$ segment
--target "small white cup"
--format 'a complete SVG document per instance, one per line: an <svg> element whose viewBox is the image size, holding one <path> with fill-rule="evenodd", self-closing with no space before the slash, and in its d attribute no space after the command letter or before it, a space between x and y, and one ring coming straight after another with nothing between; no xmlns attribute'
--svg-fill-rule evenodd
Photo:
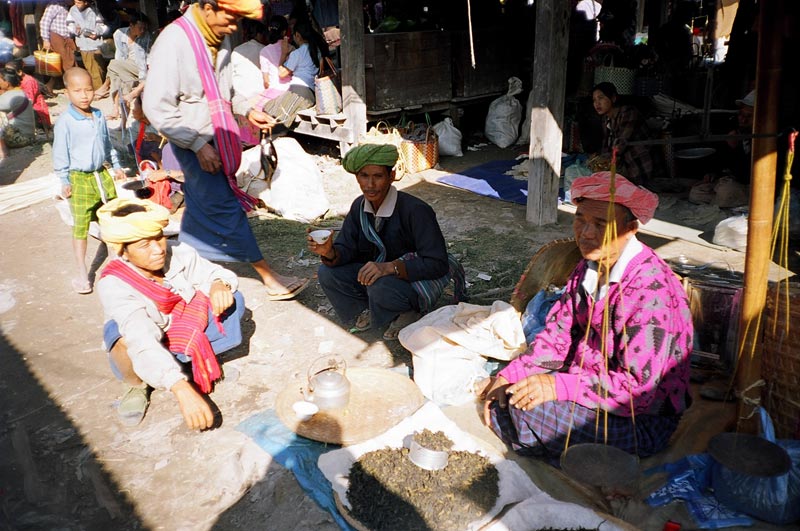
<svg viewBox="0 0 800 531"><path fill-rule="evenodd" d="M333 231L328 229L322 229L320 230L316 230L309 233L313 241L319 244L324 244L331 236Z"/></svg>
<svg viewBox="0 0 800 531"><path fill-rule="evenodd" d="M306 421L312 418L319 410L318 406L312 402L304 401L297 401L292 406L296 416L301 422Z"/></svg>

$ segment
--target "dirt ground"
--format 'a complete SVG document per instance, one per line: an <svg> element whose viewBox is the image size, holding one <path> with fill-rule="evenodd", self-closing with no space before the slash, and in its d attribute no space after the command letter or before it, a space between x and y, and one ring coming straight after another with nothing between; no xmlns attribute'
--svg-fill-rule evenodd
<svg viewBox="0 0 800 531"><path fill-rule="evenodd" d="M70 235L50 200L1 216L4 244L0 252L0 354L3 370L0 379L0 456L0 529L195 529L337 530L332 518L304 494L292 475L234 428L250 415L273 406L276 396L288 379L304 372L311 360L328 351L343 355L353 367L409 367L411 357L400 345L384 343L376 331L354 336L341 327L316 282L294 302L270 302L248 267L232 267L243 278L241 288L247 302L244 343L230 363L241 371L237 382L220 384L210 397L220 410L218 428L201 433L190 432L183 424L176 402L168 392L156 391L144 422L137 428L125 429L117 422L114 407L126 388L111 375L101 343L102 313L96 294L81 296L72 292L69 282L74 270L69 241ZM560 210L557 224L537 229L526 223L524 206L492 200L434 183L437 171L404 178L398 186L433 204L449 246L465 265L474 303L507 298L530 256L545 242L572 235L570 210ZM264 215L252 222L268 261L281 272L313 277L318 261L304 251L304 225ZM686 239L677 238L666 223L658 235L644 236L666 258L684 255L703 262L722 261L740 271L744 255L708 244L684 228ZM339 168L332 157L318 156L332 208L330 216L319 224L334 227L359 192L354 179ZM50 143L17 150L1 169L0 185L27 181L51 172ZM514 158L521 150L486 148L440 162L447 171L458 171L489 160ZM89 250L95 274L105 258L105 247L90 239ZM330 144L303 141L310 152L332 153ZM60 94L54 115L64 108L65 96ZM478 272L492 276L489 282L477 278ZM99 107L109 111L107 99Z"/></svg>

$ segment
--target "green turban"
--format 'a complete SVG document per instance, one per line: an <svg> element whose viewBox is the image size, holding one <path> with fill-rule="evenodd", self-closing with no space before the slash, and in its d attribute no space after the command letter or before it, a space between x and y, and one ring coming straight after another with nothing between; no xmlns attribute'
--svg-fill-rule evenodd
<svg viewBox="0 0 800 531"><path fill-rule="evenodd" d="M397 148L393 145L389 144L363 144L355 147L348 151L342 161L342 165L347 172L355 174L367 165L375 165L386 166L390 168L394 167L397 161L399 156Z"/></svg>

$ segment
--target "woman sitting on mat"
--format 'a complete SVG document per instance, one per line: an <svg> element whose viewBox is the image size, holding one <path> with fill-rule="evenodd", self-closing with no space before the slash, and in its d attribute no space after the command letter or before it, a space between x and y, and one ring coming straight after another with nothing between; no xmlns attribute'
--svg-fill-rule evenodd
<svg viewBox="0 0 800 531"><path fill-rule="evenodd" d="M651 146L637 145L628 145L628 142L652 139L652 135L641 112L633 105L620 105L618 99L619 97L615 85L609 82L598 83L593 89L592 98L594 109L603 121L604 140L601 154L609 158L614 147L619 150L617 171L634 184L646 186L662 174L659 155Z"/></svg>
<svg viewBox="0 0 800 531"><path fill-rule="evenodd" d="M293 31L293 39L297 46L278 69L279 78L284 82L290 80L285 93L267 102L263 110L278 122L286 127L290 127L294 122L298 112L313 107L315 103L314 86L315 77L319 71L320 53L313 31L310 25L303 23L297 23Z"/></svg>
<svg viewBox="0 0 800 531"><path fill-rule="evenodd" d="M14 148L28 146L34 142L35 124L35 116L32 104L20 87L21 80L16 71L2 69L0 73L0 161L8 155L7 148Z"/></svg>

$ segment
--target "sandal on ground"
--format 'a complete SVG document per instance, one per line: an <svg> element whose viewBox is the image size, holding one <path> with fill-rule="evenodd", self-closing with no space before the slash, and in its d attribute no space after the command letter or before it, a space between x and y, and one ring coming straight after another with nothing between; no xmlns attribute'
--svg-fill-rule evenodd
<svg viewBox="0 0 800 531"><path fill-rule="evenodd" d="M418 312L406 312L401 314L390 323L383 335L383 340L390 341L394 341L398 339L399 334L402 329L418 320L420 316Z"/></svg>
<svg viewBox="0 0 800 531"><path fill-rule="evenodd" d="M267 290L267 298L271 301L281 301L294 299L296 297L307 288L310 283L310 279L298 279L285 288L289 290L282 293L272 293Z"/></svg>
<svg viewBox="0 0 800 531"><path fill-rule="evenodd" d="M88 280L82 280L75 278L77 279L72 279L71 284L74 291L79 294L90 294L93 290L91 285Z"/></svg>
<svg viewBox="0 0 800 531"><path fill-rule="evenodd" d="M141 387L130 387L121 400L117 409L120 421L126 426L132 427L138 425L143 419L149 404L148 389Z"/></svg>
<svg viewBox="0 0 800 531"><path fill-rule="evenodd" d="M350 328L349 333L358 333L363 332L371 328L371 314L369 309L365 309L360 313L356 319L354 326Z"/></svg>

